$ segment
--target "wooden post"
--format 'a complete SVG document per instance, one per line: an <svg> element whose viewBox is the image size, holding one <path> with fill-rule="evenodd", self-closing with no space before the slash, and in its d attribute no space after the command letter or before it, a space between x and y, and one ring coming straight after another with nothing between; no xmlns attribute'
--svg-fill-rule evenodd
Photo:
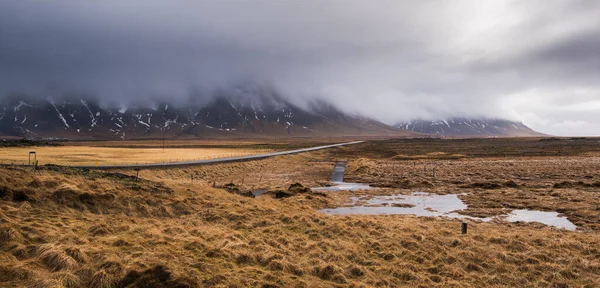
<svg viewBox="0 0 600 288"><path fill-rule="evenodd" d="M433 171L433 175L432 173L434 179L435 177L435 168L436 170L435 166L432 171Z"/></svg>
<svg viewBox="0 0 600 288"><path fill-rule="evenodd" d="M462 222L461 229L462 227L461 232L461 234L467 234L467 228L468 230L467 225L468 225L467 222Z"/></svg>
<svg viewBox="0 0 600 288"><path fill-rule="evenodd" d="M136 169L136 183L138 181L139 177L140 168L138 166Z"/></svg>

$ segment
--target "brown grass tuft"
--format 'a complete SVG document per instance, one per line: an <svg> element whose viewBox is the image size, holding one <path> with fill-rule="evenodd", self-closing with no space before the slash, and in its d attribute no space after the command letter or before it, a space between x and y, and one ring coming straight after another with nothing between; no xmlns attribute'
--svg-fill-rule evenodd
<svg viewBox="0 0 600 288"><path fill-rule="evenodd" d="M30 286L29 284L29 288L50 288L61 287L62 285L61 281L56 279L41 279L34 281Z"/></svg>
<svg viewBox="0 0 600 288"><path fill-rule="evenodd" d="M87 284L87 287L94 288L111 288L115 287L116 282L114 277L105 271L104 270L100 270L96 272L95 272L89 280Z"/></svg>
<svg viewBox="0 0 600 288"><path fill-rule="evenodd" d="M246 253L240 253L234 257L237 264L242 265L249 265L255 263L254 258L250 255Z"/></svg>
<svg viewBox="0 0 600 288"><path fill-rule="evenodd" d="M14 241L18 241L22 239L22 237L20 233L15 229L9 226L5 225L1 225L0 228L0 247L7 245L9 242Z"/></svg>
<svg viewBox="0 0 600 288"><path fill-rule="evenodd" d="M333 280L333 278L341 273L341 269L334 265L328 264L323 264L325 265L321 265L314 267L313 271L315 275L316 276L324 280Z"/></svg>
<svg viewBox="0 0 600 288"><path fill-rule="evenodd" d="M63 251L59 249L53 247L47 249L41 253L39 257L42 262L49 268L54 271L65 270L73 270L78 267L78 263L74 259L69 256Z"/></svg>
<svg viewBox="0 0 600 288"><path fill-rule="evenodd" d="M0 265L0 283L5 282L16 282L20 281L27 280L32 277L32 273L28 270L24 269L20 267L15 267Z"/></svg>
<svg viewBox="0 0 600 288"><path fill-rule="evenodd" d="M52 277L60 283L64 287L68 288L83 287L82 282L80 278L76 275L72 273L68 272L57 272L52 275Z"/></svg>
<svg viewBox="0 0 600 288"><path fill-rule="evenodd" d="M31 182L29 182L27 186L31 188L38 188L43 187L43 184L38 178L34 178Z"/></svg>
<svg viewBox="0 0 600 288"><path fill-rule="evenodd" d="M87 258L85 254L78 248L71 247L64 249L65 253L76 261L81 264L83 264L87 262Z"/></svg>

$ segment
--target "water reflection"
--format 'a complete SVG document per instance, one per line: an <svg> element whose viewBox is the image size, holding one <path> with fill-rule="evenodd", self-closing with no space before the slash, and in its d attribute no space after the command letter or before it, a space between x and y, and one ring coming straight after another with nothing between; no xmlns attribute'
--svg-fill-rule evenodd
<svg viewBox="0 0 600 288"><path fill-rule="evenodd" d="M328 187L320 187L312 188L313 191L351 191L364 190L373 189L368 184L358 183L335 182L331 182L335 185Z"/></svg>
<svg viewBox="0 0 600 288"><path fill-rule="evenodd" d="M570 230L575 230L576 226L565 217L559 217L557 212L549 212L530 210L513 210L504 220L511 222L538 222L546 225L560 228L564 228Z"/></svg>
<svg viewBox="0 0 600 288"><path fill-rule="evenodd" d="M499 219L511 222L538 222L547 225L571 230L575 230L576 226L565 217L559 217L557 212L547 212L527 210L513 210L511 214L494 217L481 218L462 215L456 212L469 208L456 194L441 195L419 192L415 192L410 195L379 196L367 197L352 197L349 206L330 209L322 209L321 212L332 214L345 215L349 214L378 215L390 214L443 217L484 221L490 221L493 219Z"/></svg>
<svg viewBox="0 0 600 288"><path fill-rule="evenodd" d="M321 209L322 212L333 214L362 214L369 215L392 214L409 214L419 216L442 216L454 218L480 220L487 221L492 219L472 217L459 214L453 211L466 209L467 205L455 194L441 195L416 192L411 195L377 196L367 199L355 197L351 198L353 202L350 207L342 207L330 209Z"/></svg>

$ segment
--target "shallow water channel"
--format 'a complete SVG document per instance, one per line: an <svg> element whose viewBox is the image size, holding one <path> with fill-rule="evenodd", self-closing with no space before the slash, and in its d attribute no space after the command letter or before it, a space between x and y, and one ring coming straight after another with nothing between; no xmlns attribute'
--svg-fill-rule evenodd
<svg viewBox="0 0 600 288"><path fill-rule="evenodd" d="M321 209L323 213L344 215L351 214L374 215L392 214L424 216L440 216L461 219L467 219L483 221L490 221L495 218L511 222L538 222L547 225L571 230L575 230L576 226L565 217L559 217L557 212L549 212L525 210L513 210L511 214L493 217L483 218L473 217L459 214L455 211L463 210L469 207L455 194L441 195L418 192L409 195L380 196L366 197L352 197L349 206L330 209Z"/></svg>
<svg viewBox="0 0 600 288"><path fill-rule="evenodd" d="M369 184L359 183L348 183L343 181L346 167L346 162L338 162L335 167L331 179L332 186L326 187L316 187L311 189L315 191L352 191L372 189L373 187L369 186Z"/></svg>

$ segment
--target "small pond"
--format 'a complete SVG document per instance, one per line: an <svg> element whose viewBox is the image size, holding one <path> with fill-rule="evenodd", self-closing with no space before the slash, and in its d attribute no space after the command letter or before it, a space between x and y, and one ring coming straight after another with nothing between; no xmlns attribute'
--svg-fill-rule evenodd
<svg viewBox="0 0 600 288"><path fill-rule="evenodd" d="M524 210L513 210L511 214L494 217L481 218L458 214L457 211L467 209L468 206L455 194L439 195L420 192L415 192L410 195L379 196L367 197L352 197L350 206L319 210L325 213L343 215L351 214L374 215L396 214L403 215L430 216L440 216L461 219L466 219L484 221L490 221L495 218L511 222L539 222L546 225L573 230L577 227L565 217L559 217L557 212L548 212ZM326 188L334 188L335 186Z"/></svg>
<svg viewBox="0 0 600 288"><path fill-rule="evenodd" d="M559 212L549 212L530 210L513 210L504 220L511 222L538 222L546 225L560 228L564 228L570 230L575 230L577 227L565 217L558 216Z"/></svg>

